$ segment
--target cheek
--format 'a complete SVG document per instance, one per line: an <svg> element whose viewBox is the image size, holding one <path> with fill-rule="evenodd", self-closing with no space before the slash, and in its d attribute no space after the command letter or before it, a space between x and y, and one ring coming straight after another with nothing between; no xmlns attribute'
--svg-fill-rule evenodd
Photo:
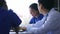
<svg viewBox="0 0 60 34"><path fill-rule="evenodd" d="M35 16L34 12L33 14L32 12L32 16Z"/></svg>
<svg viewBox="0 0 60 34"><path fill-rule="evenodd" d="M42 8L38 7L39 13L41 13L41 9Z"/></svg>
<svg viewBox="0 0 60 34"><path fill-rule="evenodd" d="M34 16L35 16L35 13L32 12L31 15Z"/></svg>
<svg viewBox="0 0 60 34"><path fill-rule="evenodd" d="M38 7L39 13L43 14L42 13L42 11L40 6Z"/></svg>
<svg viewBox="0 0 60 34"><path fill-rule="evenodd" d="M40 9L39 13L42 14L43 13Z"/></svg>
<svg viewBox="0 0 60 34"><path fill-rule="evenodd" d="M38 6L39 13L41 11L40 8L40 6Z"/></svg>

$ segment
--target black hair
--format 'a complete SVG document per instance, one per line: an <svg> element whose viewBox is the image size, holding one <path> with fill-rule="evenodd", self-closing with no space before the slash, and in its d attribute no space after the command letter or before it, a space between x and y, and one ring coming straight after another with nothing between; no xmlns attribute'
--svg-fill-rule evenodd
<svg viewBox="0 0 60 34"><path fill-rule="evenodd" d="M0 7L8 8L5 0L0 0Z"/></svg>
<svg viewBox="0 0 60 34"><path fill-rule="evenodd" d="M34 3L30 5L29 8L31 8L37 11L38 11L38 7L37 3Z"/></svg>
<svg viewBox="0 0 60 34"><path fill-rule="evenodd" d="M38 3L43 5L44 8L49 10L54 7L54 0L38 0Z"/></svg>

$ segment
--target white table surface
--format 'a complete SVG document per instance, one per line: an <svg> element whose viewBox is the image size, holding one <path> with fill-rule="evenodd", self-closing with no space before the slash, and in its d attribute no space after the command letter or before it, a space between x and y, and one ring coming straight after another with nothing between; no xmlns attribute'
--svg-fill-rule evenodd
<svg viewBox="0 0 60 34"><path fill-rule="evenodd" d="M19 32L19 34L32 34L29 32ZM16 32L9 32L9 34L16 34Z"/></svg>

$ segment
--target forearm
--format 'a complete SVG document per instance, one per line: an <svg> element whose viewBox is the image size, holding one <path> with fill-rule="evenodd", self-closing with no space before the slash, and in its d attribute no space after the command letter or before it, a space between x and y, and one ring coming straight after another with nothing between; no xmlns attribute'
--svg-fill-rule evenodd
<svg viewBox="0 0 60 34"><path fill-rule="evenodd" d="M15 30L16 34L18 34L19 30L20 27L15 27Z"/></svg>

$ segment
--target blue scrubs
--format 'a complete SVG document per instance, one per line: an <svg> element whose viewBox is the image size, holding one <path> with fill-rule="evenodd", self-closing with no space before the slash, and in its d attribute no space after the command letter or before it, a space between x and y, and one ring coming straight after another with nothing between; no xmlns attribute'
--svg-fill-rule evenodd
<svg viewBox="0 0 60 34"><path fill-rule="evenodd" d="M41 14L37 17L39 18L33 17L32 17L31 21L30 19L30 24L35 24L35 23L43 18L43 15Z"/></svg>
<svg viewBox="0 0 60 34"><path fill-rule="evenodd" d="M1 8L0 9L0 34L9 34L9 33L11 26L16 27L17 27L21 24L21 20L19 18L12 10L8 10Z"/></svg>

